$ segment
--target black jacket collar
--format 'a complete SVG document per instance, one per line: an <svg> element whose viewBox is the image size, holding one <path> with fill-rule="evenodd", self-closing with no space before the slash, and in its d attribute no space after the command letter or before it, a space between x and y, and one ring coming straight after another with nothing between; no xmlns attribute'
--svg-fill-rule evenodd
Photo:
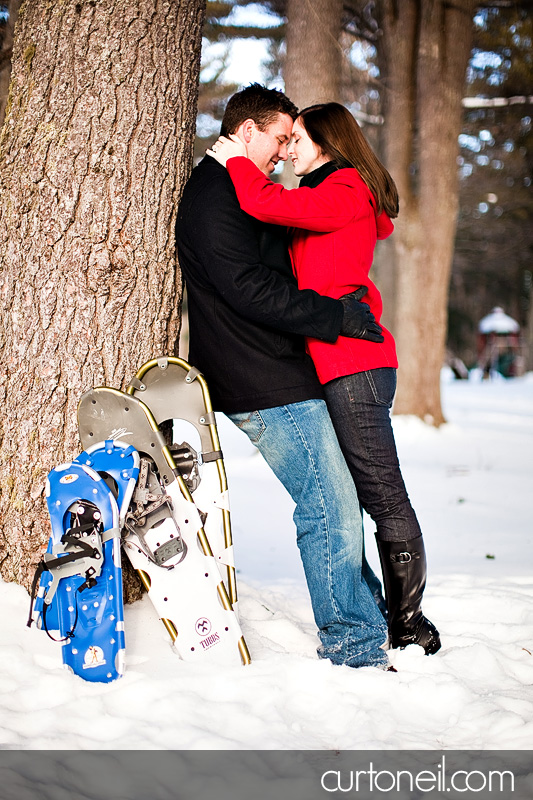
<svg viewBox="0 0 533 800"><path fill-rule="evenodd" d="M315 188L329 176L339 168L334 161L329 161L301 178L299 186L304 187Z"/></svg>

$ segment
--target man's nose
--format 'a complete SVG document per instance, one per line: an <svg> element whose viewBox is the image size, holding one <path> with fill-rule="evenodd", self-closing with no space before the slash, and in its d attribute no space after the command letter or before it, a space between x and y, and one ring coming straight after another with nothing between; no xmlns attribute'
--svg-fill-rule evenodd
<svg viewBox="0 0 533 800"><path fill-rule="evenodd" d="M278 156L280 160L286 161L288 158L288 143L284 143L280 145L278 152Z"/></svg>

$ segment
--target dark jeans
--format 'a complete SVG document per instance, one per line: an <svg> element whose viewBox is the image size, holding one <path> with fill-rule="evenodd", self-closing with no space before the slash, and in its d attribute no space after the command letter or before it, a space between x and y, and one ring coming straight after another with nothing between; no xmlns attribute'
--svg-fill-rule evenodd
<svg viewBox="0 0 533 800"><path fill-rule="evenodd" d="M379 540L396 541L408 541L421 535L421 530L415 513L410 503L400 469L390 417L390 411L396 388L396 370L392 368L380 368L345 376L327 383L324 387L329 412L335 428L340 445L354 480L361 505L375 522L377 527L376 535Z"/></svg>

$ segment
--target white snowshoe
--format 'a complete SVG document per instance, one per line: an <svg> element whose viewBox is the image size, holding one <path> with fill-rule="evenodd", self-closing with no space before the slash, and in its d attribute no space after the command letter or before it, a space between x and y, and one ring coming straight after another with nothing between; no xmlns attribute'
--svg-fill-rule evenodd
<svg viewBox="0 0 533 800"><path fill-rule="evenodd" d="M111 388L101 387L85 392L80 401L78 411L79 430L82 443L91 450L91 443L113 439L115 443L132 445L140 454L140 472L124 522L123 546L132 564L137 569L142 581L180 656L185 660L213 661L218 664L250 663L250 657L228 592L219 572L219 567L231 554L231 534L229 530L229 545L219 548L215 557L203 524L206 512L200 513L189 488L199 489L196 453L182 444L176 452L176 460L186 467L187 483L158 426L158 422L150 407L136 397ZM233 573L233 583L228 581L230 590L235 594ZM152 393L149 403L156 404L156 398ZM218 512L229 514L226 507ZM174 416L182 416L177 408Z"/></svg>

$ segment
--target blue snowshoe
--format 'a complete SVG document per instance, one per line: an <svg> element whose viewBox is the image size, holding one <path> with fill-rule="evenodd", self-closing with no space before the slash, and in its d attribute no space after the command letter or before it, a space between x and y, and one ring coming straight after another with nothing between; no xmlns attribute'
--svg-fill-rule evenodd
<svg viewBox="0 0 533 800"><path fill-rule="evenodd" d="M47 482L47 503L51 521L52 531L48 549L36 570L32 590L32 602L38 582L40 586L33 615L30 607L29 627L36 615L38 624L53 640L62 642L63 663L83 679L95 682L110 682L123 675L125 654L120 541L119 510L113 492L99 474L89 466L77 461L57 467L49 474ZM113 471L109 465L108 475Z"/></svg>

